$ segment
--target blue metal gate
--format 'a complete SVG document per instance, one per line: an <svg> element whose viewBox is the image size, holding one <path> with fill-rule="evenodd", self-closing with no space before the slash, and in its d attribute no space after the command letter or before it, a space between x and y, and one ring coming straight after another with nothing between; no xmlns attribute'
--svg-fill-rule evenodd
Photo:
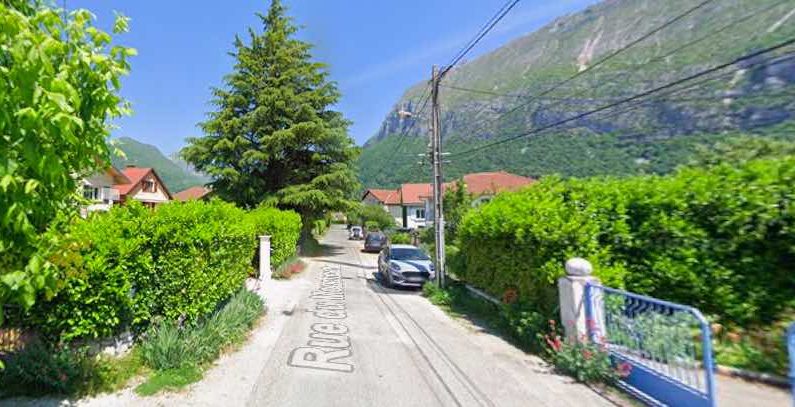
<svg viewBox="0 0 795 407"><path fill-rule="evenodd" d="M792 395L793 399L793 406L795 406L795 322L789 326L787 333L787 342L789 355L790 365L790 370L789 374L790 378Z"/></svg>
<svg viewBox="0 0 795 407"><path fill-rule="evenodd" d="M716 395L710 325L698 309L599 285L587 284L585 290L585 310L591 340L604 345L616 365L627 364L631 367L628 375L621 380L620 386L652 404L679 406L716 406Z"/></svg>

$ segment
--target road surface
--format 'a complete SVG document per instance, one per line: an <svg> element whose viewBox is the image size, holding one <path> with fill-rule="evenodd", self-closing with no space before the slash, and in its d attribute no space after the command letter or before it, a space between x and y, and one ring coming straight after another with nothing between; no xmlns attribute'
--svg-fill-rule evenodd
<svg viewBox="0 0 795 407"><path fill-rule="evenodd" d="M449 317L415 291L385 289L377 282L375 275L377 255L361 253L362 242L348 242L345 228L334 227L323 242L328 248L326 256L314 258L308 271L301 278L307 279L297 302L256 382L247 404L253 406L594 406L613 404L588 388L551 373L538 358L525 354L498 338Z"/></svg>

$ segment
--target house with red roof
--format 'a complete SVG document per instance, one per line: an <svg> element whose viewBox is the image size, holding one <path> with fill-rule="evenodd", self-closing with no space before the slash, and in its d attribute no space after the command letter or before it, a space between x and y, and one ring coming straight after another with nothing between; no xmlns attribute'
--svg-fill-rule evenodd
<svg viewBox="0 0 795 407"><path fill-rule="evenodd" d="M119 197L118 202L122 204L131 200L136 200L142 202L145 206L153 208L157 205L171 201L173 199L171 194L156 172L153 168L144 167L128 166L122 172L127 179L127 182L116 184L114 186L119 192Z"/></svg>
<svg viewBox="0 0 795 407"><path fill-rule="evenodd" d="M533 178L521 176L503 171L496 172L484 172L468 174L464 175L461 179L467 191L472 197L472 206L476 207L488 202L497 194L506 191L515 191L536 182ZM428 215L426 221L429 226L433 223L434 216L433 211L434 207L432 193L423 198ZM451 182L443 184L443 190L456 187L457 182Z"/></svg>
<svg viewBox="0 0 795 407"><path fill-rule="evenodd" d="M473 206L477 206L490 200L497 194L504 191L514 191L536 182L534 179L509 173L504 171L486 172L467 174L462 177L463 182L467 190L473 197Z"/></svg>
<svg viewBox="0 0 795 407"><path fill-rule="evenodd" d="M211 197L212 191L210 188L203 186L195 186L176 193L173 196L174 200L182 202L193 200L206 200Z"/></svg>
<svg viewBox="0 0 795 407"><path fill-rule="evenodd" d="M119 202L120 196L119 192L114 185L128 183L130 182L123 172L112 166L110 166L104 170L90 176L82 179L81 184L81 194L87 201L87 205L81 208L81 215L84 216L91 212L100 211L108 211L114 204Z"/></svg>
<svg viewBox="0 0 795 407"><path fill-rule="evenodd" d="M394 190L384 189L368 189L361 198L364 203L381 205L395 217L397 223L405 228L416 228L428 226L433 222L433 195L431 183L407 183ZM496 172L484 172L465 175L462 180L469 193L473 195L473 207L489 201L495 195L504 191L513 191L531 184L536 180L502 171ZM455 187L456 182L444 183L443 189Z"/></svg>

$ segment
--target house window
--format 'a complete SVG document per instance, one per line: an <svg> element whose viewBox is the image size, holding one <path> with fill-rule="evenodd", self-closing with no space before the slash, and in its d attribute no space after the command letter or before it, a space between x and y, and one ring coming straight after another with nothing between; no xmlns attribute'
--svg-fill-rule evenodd
<svg viewBox="0 0 795 407"><path fill-rule="evenodd" d="M95 201L99 199L99 188L89 185L84 185L83 190L83 197L88 200Z"/></svg>
<svg viewBox="0 0 795 407"><path fill-rule="evenodd" d="M415 212L415 218L420 219L425 219L425 209L416 209Z"/></svg>
<svg viewBox="0 0 795 407"><path fill-rule="evenodd" d="M148 179L143 182L143 192L146 192L153 193L157 191L157 185L155 181L151 179Z"/></svg>

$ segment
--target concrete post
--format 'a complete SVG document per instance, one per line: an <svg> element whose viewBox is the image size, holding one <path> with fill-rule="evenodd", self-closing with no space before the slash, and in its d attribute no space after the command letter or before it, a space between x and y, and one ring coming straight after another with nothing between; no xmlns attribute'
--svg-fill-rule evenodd
<svg viewBox="0 0 795 407"><path fill-rule="evenodd" d="M560 317L565 330L566 338L569 341L578 341L588 336L588 322L586 317L585 296L585 288L587 283L595 284L599 284L599 280L592 276L592 266L587 260L580 258L574 258L567 261L565 266L567 275L558 279L558 284L560 307Z"/></svg>
<svg viewBox="0 0 795 407"><path fill-rule="evenodd" d="M271 244L269 235L260 235L259 258L259 278L260 282L268 282L272 279L271 260Z"/></svg>

